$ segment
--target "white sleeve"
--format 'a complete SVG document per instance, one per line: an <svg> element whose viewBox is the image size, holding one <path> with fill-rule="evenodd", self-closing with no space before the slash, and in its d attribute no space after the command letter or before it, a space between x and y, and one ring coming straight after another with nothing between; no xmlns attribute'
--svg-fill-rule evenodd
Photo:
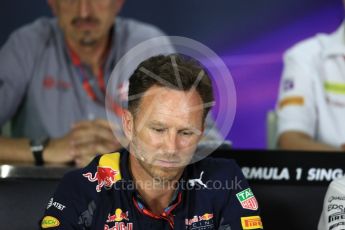
<svg viewBox="0 0 345 230"><path fill-rule="evenodd" d="M277 108L278 122L278 136L284 132L289 131L300 131L314 138L315 134L317 117L314 87L315 81L315 76L317 74L317 69L312 60L313 58L311 53L305 52L302 48L306 47L295 47L284 55L284 67L279 90L279 95Z"/></svg>
<svg viewBox="0 0 345 230"><path fill-rule="evenodd" d="M323 209L319 222L318 226L318 230L340 230L345 229L345 177L338 180L333 181L330 185L327 192L324 200Z"/></svg>

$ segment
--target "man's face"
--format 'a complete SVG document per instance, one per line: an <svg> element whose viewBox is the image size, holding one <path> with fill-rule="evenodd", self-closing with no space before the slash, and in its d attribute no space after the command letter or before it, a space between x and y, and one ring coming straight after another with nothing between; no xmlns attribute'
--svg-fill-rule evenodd
<svg viewBox="0 0 345 230"><path fill-rule="evenodd" d="M124 0L48 0L48 2L58 19L59 25L65 34L66 39L70 42L71 41L80 45L87 46L91 46L96 44L101 40L108 37L111 26L113 25L114 19L122 7Z"/></svg>
<svg viewBox="0 0 345 230"><path fill-rule="evenodd" d="M125 122L125 132L130 141L130 150L136 157L143 169L153 178L162 181L170 181L178 179L184 168L190 161L195 151L203 131L203 115L202 100L198 93L194 90L185 92L158 86L154 86L145 92L144 96L141 100L139 110L134 117L127 112L127 118Z"/></svg>

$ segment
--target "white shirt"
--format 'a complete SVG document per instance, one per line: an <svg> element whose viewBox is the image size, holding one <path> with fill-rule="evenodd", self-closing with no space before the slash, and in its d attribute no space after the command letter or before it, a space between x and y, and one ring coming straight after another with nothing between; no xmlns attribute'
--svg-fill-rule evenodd
<svg viewBox="0 0 345 230"><path fill-rule="evenodd" d="M330 185L326 194L324 201L323 209L318 226L318 230L341 230L345 229L345 176L343 178L333 181Z"/></svg>
<svg viewBox="0 0 345 230"><path fill-rule="evenodd" d="M278 114L278 136L284 132L289 131L299 131L307 134L317 141L339 148L343 144L345 144L345 23L343 23L336 32L329 35L323 34L319 34L314 37L301 42L288 50L284 56L284 68L280 88L279 99L277 108Z"/></svg>

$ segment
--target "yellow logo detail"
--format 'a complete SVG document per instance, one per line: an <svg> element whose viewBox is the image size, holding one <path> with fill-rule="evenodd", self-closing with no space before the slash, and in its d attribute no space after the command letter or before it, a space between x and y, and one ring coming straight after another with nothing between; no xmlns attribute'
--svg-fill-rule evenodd
<svg viewBox="0 0 345 230"><path fill-rule="evenodd" d="M303 97L299 96L291 96L286 98L281 101L280 100L279 107L280 109L285 108L283 107L293 105L296 106L304 106L304 104L305 102Z"/></svg>
<svg viewBox="0 0 345 230"><path fill-rule="evenodd" d="M241 217L241 222L243 230L261 229L263 229L262 221L261 220L260 216L250 216L248 217Z"/></svg>
<svg viewBox="0 0 345 230"><path fill-rule="evenodd" d="M118 152L115 153L105 154L100 158L99 162L99 166L102 167L109 167L114 170L118 172L115 176L114 179L115 182L121 180L122 178L120 170L120 153Z"/></svg>
<svg viewBox="0 0 345 230"><path fill-rule="evenodd" d="M43 228L47 228L56 227L60 225L60 224L59 220L54 217L50 216L45 216L42 221L41 223L41 227Z"/></svg>

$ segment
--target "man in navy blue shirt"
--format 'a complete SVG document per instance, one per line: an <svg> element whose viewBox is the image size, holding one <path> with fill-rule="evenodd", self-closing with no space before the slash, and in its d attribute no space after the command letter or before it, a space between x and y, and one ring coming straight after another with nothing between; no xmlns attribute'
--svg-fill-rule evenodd
<svg viewBox="0 0 345 230"><path fill-rule="evenodd" d="M203 135L205 118L213 104L212 82L205 69L194 59L177 54L153 57L141 63L130 78L128 108L124 111L122 119L123 131L129 141L128 150L98 156L86 167L66 175L49 203L41 224L41 229L102 229L106 230L161 229L221 229L226 230L249 229L263 229L257 202L240 169L233 160L207 158L195 163L195 151L198 143Z"/></svg>

